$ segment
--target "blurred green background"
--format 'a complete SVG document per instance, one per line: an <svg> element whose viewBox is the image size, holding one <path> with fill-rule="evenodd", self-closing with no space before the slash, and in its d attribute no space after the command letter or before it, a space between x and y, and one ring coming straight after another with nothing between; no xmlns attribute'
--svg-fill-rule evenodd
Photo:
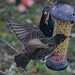
<svg viewBox="0 0 75 75"><path fill-rule="evenodd" d="M0 28L4 25L7 25L4 28L0 29L0 39L1 38L8 41L12 46L16 48L20 51L22 51L24 48L23 44L20 42L12 32L12 31L5 21L4 20L3 16L6 15L18 20L22 22L23 22L27 23L31 25L35 25L39 24L42 13L43 8L45 5L49 5L52 6L53 4L54 3L48 0L35 0L31 6L27 5L23 5L24 7L23 11L21 8L21 4L22 5L20 0L16 0L13 2L10 0L0 0ZM67 60L68 58L68 66L65 70L61 71L53 71L47 68L45 64L45 62L41 61L37 61L36 67L35 67L37 71L35 74L36 75L56 75L54 74L59 75L75 75L75 37L73 37L70 40L68 49L68 53L67 58L68 56ZM0 70L5 72L9 75L22 75L22 72L17 69L14 62L13 57L16 53L16 52L12 50L4 43L0 41ZM27 65L26 71L28 70L32 70L33 66L33 61L31 61L28 66ZM74 6L75 4L75 0L68 0L68 2L69 4ZM73 36L75 36L75 22L72 28L72 30ZM30 75L32 74L27 74Z"/></svg>

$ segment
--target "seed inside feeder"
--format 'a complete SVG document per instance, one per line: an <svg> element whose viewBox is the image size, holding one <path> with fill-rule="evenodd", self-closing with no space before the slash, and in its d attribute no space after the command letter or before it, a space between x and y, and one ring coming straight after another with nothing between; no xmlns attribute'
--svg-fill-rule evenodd
<svg viewBox="0 0 75 75"><path fill-rule="evenodd" d="M53 51L51 55L50 53L50 58L48 59L49 61L49 65L53 65L52 66L48 66L48 63L47 65L50 69L57 70L61 70L67 67L67 59L66 61L67 56L67 52L69 40L69 38L66 38L64 42L63 42L59 45L58 46L54 51L54 53ZM61 21L56 19L55 22L54 31L54 35L53 36L57 34L65 34L66 36L70 36L71 34L71 30L72 26L71 22L67 21L69 22ZM65 66L64 64L65 62ZM59 66L59 67L58 68L58 66Z"/></svg>

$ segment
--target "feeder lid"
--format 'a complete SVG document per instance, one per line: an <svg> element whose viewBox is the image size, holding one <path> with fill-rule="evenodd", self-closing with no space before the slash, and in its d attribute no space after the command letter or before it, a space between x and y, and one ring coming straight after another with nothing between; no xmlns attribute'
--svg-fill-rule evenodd
<svg viewBox="0 0 75 75"><path fill-rule="evenodd" d="M57 4L53 7L50 13L54 18L62 21L75 21L75 7L72 6L67 4L60 3L60 4L57 5Z"/></svg>

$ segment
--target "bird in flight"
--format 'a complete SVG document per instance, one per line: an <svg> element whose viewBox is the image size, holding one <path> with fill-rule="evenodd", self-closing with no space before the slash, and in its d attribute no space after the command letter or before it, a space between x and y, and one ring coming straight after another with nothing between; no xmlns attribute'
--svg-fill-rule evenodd
<svg viewBox="0 0 75 75"><path fill-rule="evenodd" d="M40 37L43 36L44 36L44 35L39 28L36 28L32 26L26 24L13 19L6 16L5 15L5 19L9 24L9 25L17 37L21 42L23 42L24 45L26 50L25 51L25 52L17 54L16 56L15 54L14 60L16 63L16 65L24 70L25 70L25 69L31 59L32 60L43 59L48 55L53 52L55 48L67 38L69 37L67 36L66 36L63 34L56 34L54 37L50 38L46 38L44 39L48 40L47 44L45 44L40 41Z"/></svg>

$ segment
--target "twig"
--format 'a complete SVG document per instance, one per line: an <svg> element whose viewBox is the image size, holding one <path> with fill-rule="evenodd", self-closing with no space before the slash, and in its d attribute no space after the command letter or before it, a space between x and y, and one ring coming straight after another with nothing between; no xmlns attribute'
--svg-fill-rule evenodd
<svg viewBox="0 0 75 75"><path fill-rule="evenodd" d="M19 53L18 50L11 46L7 41L0 38L0 41L5 42L8 46L9 47L14 50L18 53ZM25 72L22 68L18 67L24 74L25 75L28 73L32 73L35 69L34 68L30 71ZM2 74L0 71L0 75L5 75L7 74Z"/></svg>
<svg viewBox="0 0 75 75"><path fill-rule="evenodd" d="M24 72L26 71L20 67L17 66L18 69L24 73L24 75L29 74L27 73L31 73L35 70L35 66L31 71Z"/></svg>
<svg viewBox="0 0 75 75"><path fill-rule="evenodd" d="M0 29L0 30L4 28L6 25L3 25Z"/></svg>
<svg viewBox="0 0 75 75"><path fill-rule="evenodd" d="M35 69L33 69L30 71L25 72L25 75L28 73L32 73Z"/></svg>
<svg viewBox="0 0 75 75"><path fill-rule="evenodd" d="M49 12L50 13L53 8L57 3L57 1L55 1Z"/></svg>
<svg viewBox="0 0 75 75"><path fill-rule="evenodd" d="M45 21L45 24L46 22L49 17L49 13L51 12L53 8L57 3L57 1L55 1L53 5L50 10L49 9L48 15Z"/></svg>
<svg viewBox="0 0 75 75"><path fill-rule="evenodd" d="M52 0L47 0L46 2L47 4Z"/></svg>
<svg viewBox="0 0 75 75"><path fill-rule="evenodd" d="M0 75L7 75L5 72L1 71L0 70Z"/></svg>
<svg viewBox="0 0 75 75"><path fill-rule="evenodd" d="M8 46L9 47L13 50L14 50L18 53L19 53L18 50L11 46L7 41L0 38L0 41L5 42Z"/></svg>

